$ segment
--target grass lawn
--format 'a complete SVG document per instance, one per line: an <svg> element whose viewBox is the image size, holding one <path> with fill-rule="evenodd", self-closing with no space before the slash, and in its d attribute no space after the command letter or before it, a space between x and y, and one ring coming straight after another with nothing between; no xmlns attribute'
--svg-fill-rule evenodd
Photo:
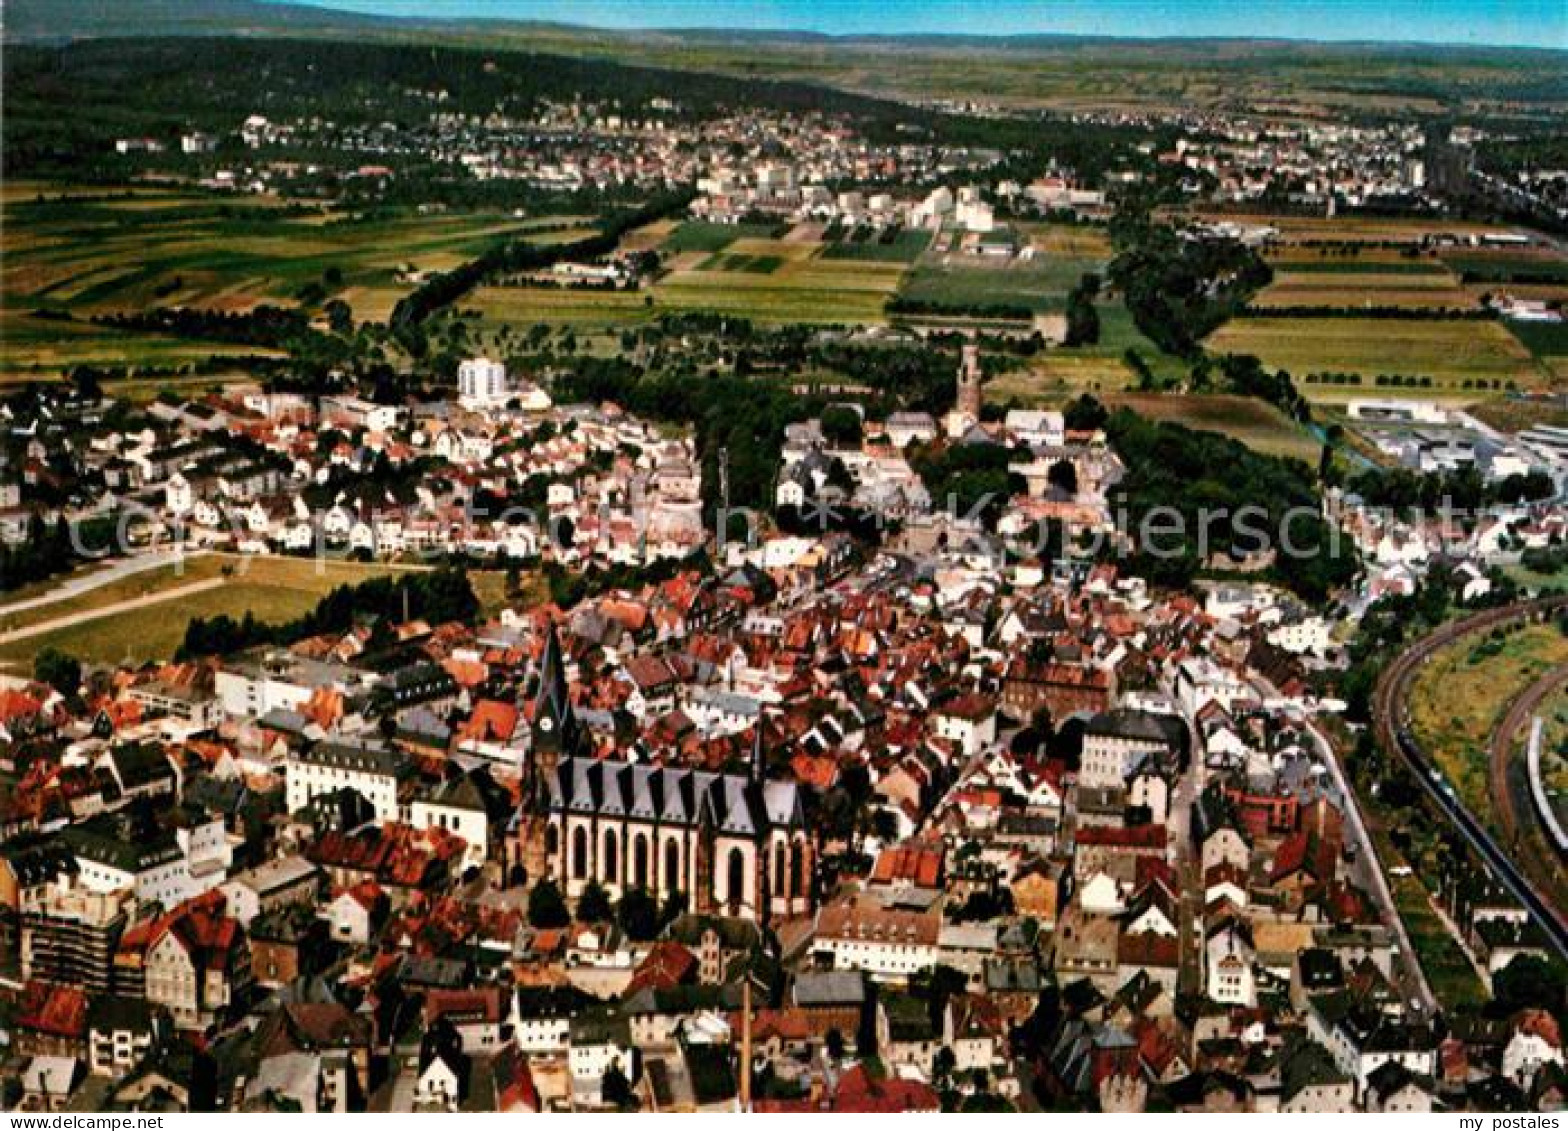
<svg viewBox="0 0 1568 1131"><path fill-rule="evenodd" d="M1207 347L1216 351L1257 355L1266 365L1287 370L1299 379L1312 371L1359 373L1366 379L1356 395L1381 396L1400 391L1373 387L1371 379L1381 374L1431 377L1437 390L1458 391L1465 380L1501 381L1525 387L1543 383L1541 375L1525 348L1502 326L1494 322L1367 319L1348 317L1279 318L1243 317L1226 324L1208 338ZM1319 387L1299 385L1311 397ZM1431 390L1414 389L1411 395L1428 396Z"/></svg>
<svg viewBox="0 0 1568 1131"><path fill-rule="evenodd" d="M1506 712L1509 702L1553 667L1568 662L1568 638L1553 624L1531 625L1482 638L1462 640L1437 653L1419 675L1411 691L1410 708L1413 732L1437 763L1463 803L1484 820L1491 809L1486 747L1493 731Z"/></svg>
<svg viewBox="0 0 1568 1131"><path fill-rule="evenodd" d="M1521 563L1507 565L1502 567L1505 574L1522 588L1537 593L1554 592L1568 590L1568 571L1560 571L1556 573L1544 573L1527 567Z"/></svg>
<svg viewBox="0 0 1568 1131"><path fill-rule="evenodd" d="M1397 909L1409 935L1419 963L1434 994L1446 1009L1483 1005L1490 997L1474 966L1432 906L1430 895L1420 879L1413 875L1389 877L1390 886ZM1385 847L1381 842L1378 850L1385 863L1398 858L1384 855Z"/></svg>
<svg viewBox="0 0 1568 1131"><path fill-rule="evenodd" d="M1547 424L1559 427L1568 427L1568 409L1546 401L1507 398L1484 401L1470 409L1472 414L1490 426L1511 434L1519 432L1539 424Z"/></svg>
<svg viewBox="0 0 1568 1131"><path fill-rule="evenodd" d="M226 614L238 618L249 612L264 622L279 623L303 615L335 587L402 571L403 566L282 557L244 557L232 555L201 555L187 559L180 574L172 566L118 580L92 592L0 619L0 631L35 625L135 598L215 578L225 578L223 585L0 645L0 663L26 669L40 650L51 645L87 661L111 663L169 658L181 643L189 619ZM474 588L487 609L494 610L503 603L500 574L474 573Z"/></svg>
<svg viewBox="0 0 1568 1131"><path fill-rule="evenodd" d="M1321 450L1320 443L1273 406L1257 398L1225 394L1159 394L1117 393L1102 398L1108 406L1127 407L1148 418L1227 435L1264 454L1300 459L1315 465Z"/></svg>

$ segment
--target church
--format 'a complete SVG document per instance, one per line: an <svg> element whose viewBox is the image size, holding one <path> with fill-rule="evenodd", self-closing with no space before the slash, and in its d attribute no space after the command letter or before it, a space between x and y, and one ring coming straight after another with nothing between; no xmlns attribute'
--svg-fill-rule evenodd
<svg viewBox="0 0 1568 1131"><path fill-rule="evenodd" d="M518 824L524 863L530 877L550 875L569 898L576 899L591 882L598 882L614 900L630 889L643 888L660 900L675 892L684 893L693 912L719 914L763 922L811 913L813 852L807 833L801 796L795 782L766 781L760 727L747 773L719 773L591 757L569 699L560 645L553 626L546 640L532 722L533 733Z"/></svg>

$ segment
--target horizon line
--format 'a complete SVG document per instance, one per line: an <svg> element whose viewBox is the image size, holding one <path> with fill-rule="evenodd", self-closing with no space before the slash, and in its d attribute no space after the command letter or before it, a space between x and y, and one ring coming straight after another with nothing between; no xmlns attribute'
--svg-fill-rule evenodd
<svg viewBox="0 0 1568 1131"><path fill-rule="evenodd" d="M1480 50L1495 49L1568 54L1568 42L1555 46L1535 42L1421 37L1386 38L1363 35L1339 38L1288 34L1185 34L1178 32L1140 34L1135 31L1062 31L1040 30L1012 31L830 31L799 25L679 24L621 24L512 15L460 14L411 14L394 11L375 11L362 6L363 0L260 0L273 6L302 8L404 24L435 25L483 24L544 27L627 36L645 33L678 36L706 34L745 37L789 36L842 42L865 41L895 42L983 40L998 44L1049 39L1086 42L1185 43L1254 43L1310 46L1378 48L1427 47Z"/></svg>

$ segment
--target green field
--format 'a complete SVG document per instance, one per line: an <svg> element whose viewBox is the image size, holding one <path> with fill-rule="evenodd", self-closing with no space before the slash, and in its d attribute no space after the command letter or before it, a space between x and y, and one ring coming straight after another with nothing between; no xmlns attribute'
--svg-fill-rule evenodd
<svg viewBox="0 0 1568 1131"><path fill-rule="evenodd" d="M1508 326L1513 335L1536 357L1568 357L1568 323L1510 322Z"/></svg>
<svg viewBox="0 0 1568 1131"><path fill-rule="evenodd" d="M1473 309L1479 304L1475 295L1460 285L1458 278L1438 266L1429 268L1426 264L1398 264L1423 268L1419 270L1385 270L1396 265L1346 262L1345 269L1328 270L1329 264L1312 264L1306 271L1293 264L1276 266L1274 281L1252 300L1258 308L1283 307L1307 307L1340 308L1373 307Z"/></svg>
<svg viewBox="0 0 1568 1131"><path fill-rule="evenodd" d="M884 320L883 305L896 289L906 269L901 263L829 259L824 254L827 246L815 239L776 238L748 233L746 226L740 226L739 232L718 251L702 254L686 251L676 257L670 270L652 287L652 311L706 311L742 317L764 324L799 322L826 324L878 323ZM666 251L691 240L685 223L666 241ZM714 225L705 225L697 234L712 237Z"/></svg>
<svg viewBox="0 0 1568 1131"><path fill-rule="evenodd" d="M1185 377L1188 366L1181 359L1164 353L1137 328L1128 310L1118 301L1102 301L1097 304L1101 330L1099 341L1092 345L1051 348L1031 359L1028 367L1002 374L986 384L986 398L1002 405L1014 400L1023 405L1059 404L1082 393L1102 394L1129 391L1136 387L1137 376L1124 358L1128 349L1134 349L1160 382L1170 384Z"/></svg>
<svg viewBox="0 0 1568 1131"><path fill-rule="evenodd" d="M0 618L0 634L28 626L39 625L197 583L220 581L216 586L1 644L0 667L27 668L38 651L52 646L86 661L109 663L166 659L179 647L189 619L227 614L237 619L249 613L265 623L282 623L306 613L333 588L396 572L409 567L281 557L243 557L231 555L203 555L190 557L180 570L170 566L116 580L90 592ZM475 572L469 575L484 605L493 610L501 604L501 575Z"/></svg>
<svg viewBox="0 0 1568 1131"><path fill-rule="evenodd" d="M1292 421L1274 406L1257 398L1226 394L1154 394L1120 393L1102 398L1108 406L1126 407L1150 419L1179 424L1194 429L1216 432L1231 437L1264 454L1293 458L1316 464L1321 451L1320 442Z"/></svg>
<svg viewBox="0 0 1568 1131"><path fill-rule="evenodd" d="M1064 310L1067 293L1077 285L1084 273L1100 270L1104 265L1098 260L1063 256L1041 256L1034 259L978 264L935 261L929 256L912 270L898 293L902 299L956 309L991 306L1013 306L1026 308L1038 314Z"/></svg>
<svg viewBox="0 0 1568 1131"><path fill-rule="evenodd" d="M752 255L719 253L710 257L701 264L700 271L743 272L753 274L770 274L777 270L785 261L783 257L775 255Z"/></svg>
<svg viewBox="0 0 1568 1131"><path fill-rule="evenodd" d="M1294 274L1318 274L1341 275L1367 274L1396 276L1433 276L1446 279L1451 274L1441 262L1434 259L1343 257L1283 258L1273 263L1276 271Z"/></svg>
<svg viewBox="0 0 1568 1131"><path fill-rule="evenodd" d="M1504 283L1517 279L1563 283L1568 283L1568 258L1549 252L1476 252L1444 252L1443 259L1457 273L1469 273L1482 282Z"/></svg>
<svg viewBox="0 0 1568 1131"><path fill-rule="evenodd" d="M278 356L277 351L261 347L196 341L155 334L123 331L82 321L38 317L29 310L13 307L8 299L0 303L0 385L33 379L53 379L73 366L84 365L170 368L203 365L204 370L218 376L242 374L240 366L226 367L221 359L260 356Z"/></svg>
<svg viewBox="0 0 1568 1131"><path fill-rule="evenodd" d="M270 198L221 196L171 189L58 199L51 195L7 198L0 212L5 252L0 271L0 343L4 375L52 374L82 363L185 368L209 358L266 352L250 348L114 331L91 325L90 317L175 305L240 313L263 303L293 305L303 288L314 285L348 302L358 319L382 320L425 273L450 269L504 238L573 239L584 231L582 218L545 217L525 221L498 213L406 214L361 218ZM36 316L36 311L70 314L74 321Z"/></svg>
<svg viewBox="0 0 1568 1131"><path fill-rule="evenodd" d="M848 237L829 243L822 254L824 259L843 259L875 262L912 263L924 253L931 243L931 232L918 230L899 230L887 238L875 236L858 240Z"/></svg>
<svg viewBox="0 0 1568 1131"><path fill-rule="evenodd" d="M719 252L738 239L750 237L766 238L772 235L773 229L772 225L742 224L724 224L702 221L686 221L678 226L664 241L662 249L673 254L692 251Z"/></svg>
<svg viewBox="0 0 1568 1131"><path fill-rule="evenodd" d="M1257 355L1265 364L1300 376L1313 372L1361 373L1366 380L1352 391L1360 395L1382 395L1370 382L1378 374L1396 374L1432 377L1436 391L1458 392L1464 380L1497 380L1529 388L1545 381L1526 349L1502 325L1487 321L1394 320L1345 317L1280 318L1246 317L1229 322L1206 341L1212 351ZM1303 393L1317 397L1325 388L1302 384ZM1429 395L1433 390L1413 390L1413 395Z"/></svg>
<svg viewBox="0 0 1568 1131"><path fill-rule="evenodd" d="M1409 705L1412 731L1471 811L1484 815L1493 811L1488 774L1487 743L1514 698L1554 667L1568 662L1568 639L1554 624L1525 626L1494 638L1469 637L1441 650L1423 668L1412 688Z"/></svg>
<svg viewBox="0 0 1568 1131"><path fill-rule="evenodd" d="M530 325L536 323L589 327L632 324L647 320L657 312L648 302L645 294L634 292L544 288L482 286L464 298L462 304L464 310L477 310L485 322Z"/></svg>

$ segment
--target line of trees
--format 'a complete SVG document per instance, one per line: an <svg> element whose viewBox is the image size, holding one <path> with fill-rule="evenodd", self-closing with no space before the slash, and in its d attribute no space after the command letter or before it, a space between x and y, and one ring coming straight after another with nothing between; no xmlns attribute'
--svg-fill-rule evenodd
<svg viewBox="0 0 1568 1131"><path fill-rule="evenodd" d="M461 299L489 277L542 270L558 262L596 258L613 252L623 236L632 229L683 211L695 197L691 189L683 189L657 195L639 208L607 217L598 234L565 244L535 245L523 240L506 240L453 270L436 275L397 303L389 321L394 331L423 322L438 311Z"/></svg>
<svg viewBox="0 0 1568 1131"><path fill-rule="evenodd" d="M249 610L238 620L224 613L211 618L191 618L176 659L227 654L260 644L288 644L321 634L347 631L364 617L402 617L405 607L409 616L435 624L471 620L481 608L465 571L461 566L443 566L429 572L405 572L395 577L376 577L357 584L338 586L321 599L311 611L279 626L262 623Z"/></svg>

